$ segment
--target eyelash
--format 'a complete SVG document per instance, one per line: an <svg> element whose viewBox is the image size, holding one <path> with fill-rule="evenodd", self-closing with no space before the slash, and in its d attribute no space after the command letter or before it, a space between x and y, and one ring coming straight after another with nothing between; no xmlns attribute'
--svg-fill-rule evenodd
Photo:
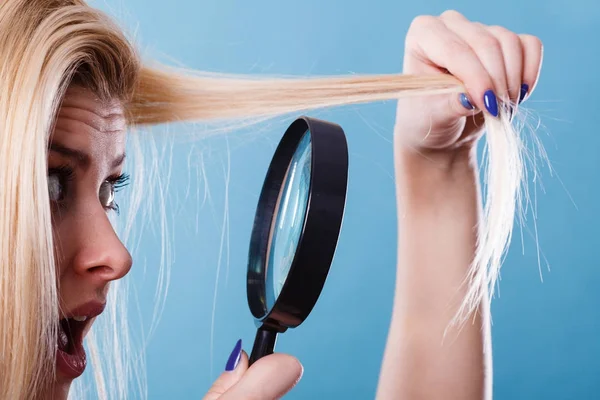
<svg viewBox="0 0 600 400"><path fill-rule="evenodd" d="M75 175L74 170L67 165L60 165L62 166L48 169L48 176L55 175L59 177L61 185L65 187L72 181ZM129 185L130 175L125 173L123 173L117 176L112 176L106 179L105 182L109 183L114 191L115 194L128 185ZM119 215L119 206L113 198L113 202L105 208L114 211Z"/></svg>
<svg viewBox="0 0 600 400"><path fill-rule="evenodd" d="M128 185L129 183L130 177L127 173L122 173L122 174L115 177L110 177L106 180L110 183L111 183L116 192L117 192Z"/></svg>
<svg viewBox="0 0 600 400"><path fill-rule="evenodd" d="M61 181L68 182L66 183L71 182L74 176L74 170L68 166L67 165L63 165L55 168L50 168L48 171L48 176L55 175L57 175L61 180Z"/></svg>
<svg viewBox="0 0 600 400"><path fill-rule="evenodd" d="M117 176L109 177L106 182L110 183L113 189L115 194L125 187L129 184L130 175L123 173ZM113 211L119 216L120 211L118 203L114 199L112 203L108 208Z"/></svg>

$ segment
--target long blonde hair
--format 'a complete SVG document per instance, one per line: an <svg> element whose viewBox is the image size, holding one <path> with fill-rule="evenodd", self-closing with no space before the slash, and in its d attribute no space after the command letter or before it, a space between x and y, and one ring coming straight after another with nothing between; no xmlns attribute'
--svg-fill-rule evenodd
<svg viewBox="0 0 600 400"><path fill-rule="evenodd" d="M0 167L0 260L0 399L25 399L41 393L53 380L58 313L54 246L47 188L47 148L55 117L67 87L74 82L90 88L101 98L119 98L123 104L131 127L183 121L238 121L245 124L285 114L298 113L317 108L444 93L464 92L462 83L448 75L422 76L392 75L301 78L266 78L210 74L143 64L131 43L109 17L78 0L4 0L0 6ZM464 279L469 288L456 317L465 318L479 306L487 289L493 288L504 253L509 243L523 176L520 135L512 127L506 110L502 108L500 117L486 119L488 152L487 183L484 218L471 271ZM120 339L127 338L125 320L126 306L114 304L101 318L111 322L112 332L99 336L94 329L87 339L99 398L122 398L128 396L127 382L141 366L129 364L126 356L129 345ZM107 339L102 347L111 351L101 357L96 340L100 338ZM110 299L125 300L120 294Z"/></svg>

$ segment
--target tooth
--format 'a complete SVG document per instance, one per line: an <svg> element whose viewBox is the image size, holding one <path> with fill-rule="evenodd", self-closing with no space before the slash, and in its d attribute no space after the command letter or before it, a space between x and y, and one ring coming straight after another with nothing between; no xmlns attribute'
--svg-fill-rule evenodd
<svg viewBox="0 0 600 400"><path fill-rule="evenodd" d="M75 321L82 322L86 321L87 317L85 316L74 316L73 318Z"/></svg>

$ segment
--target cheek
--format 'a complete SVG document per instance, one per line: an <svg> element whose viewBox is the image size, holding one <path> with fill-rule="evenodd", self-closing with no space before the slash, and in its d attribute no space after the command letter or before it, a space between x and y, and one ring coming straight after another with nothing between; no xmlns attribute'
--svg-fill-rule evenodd
<svg viewBox="0 0 600 400"><path fill-rule="evenodd" d="M68 225L65 219L61 218L58 213L53 211L53 219L52 226L53 236L54 252L57 274L60 279L67 267L67 259L74 249L72 249L75 237L74 229L69 229Z"/></svg>

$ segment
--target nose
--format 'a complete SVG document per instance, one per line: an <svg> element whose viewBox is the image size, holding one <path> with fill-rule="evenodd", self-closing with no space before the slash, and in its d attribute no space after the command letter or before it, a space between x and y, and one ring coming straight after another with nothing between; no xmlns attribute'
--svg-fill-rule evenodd
<svg viewBox="0 0 600 400"><path fill-rule="evenodd" d="M113 227L104 211L102 210L94 216L88 215L85 221L80 221L79 226L79 237L77 240L79 244L72 259L72 267L78 275L93 279L101 284L120 279L126 275L130 270L132 265L132 257L115 232Z"/></svg>

